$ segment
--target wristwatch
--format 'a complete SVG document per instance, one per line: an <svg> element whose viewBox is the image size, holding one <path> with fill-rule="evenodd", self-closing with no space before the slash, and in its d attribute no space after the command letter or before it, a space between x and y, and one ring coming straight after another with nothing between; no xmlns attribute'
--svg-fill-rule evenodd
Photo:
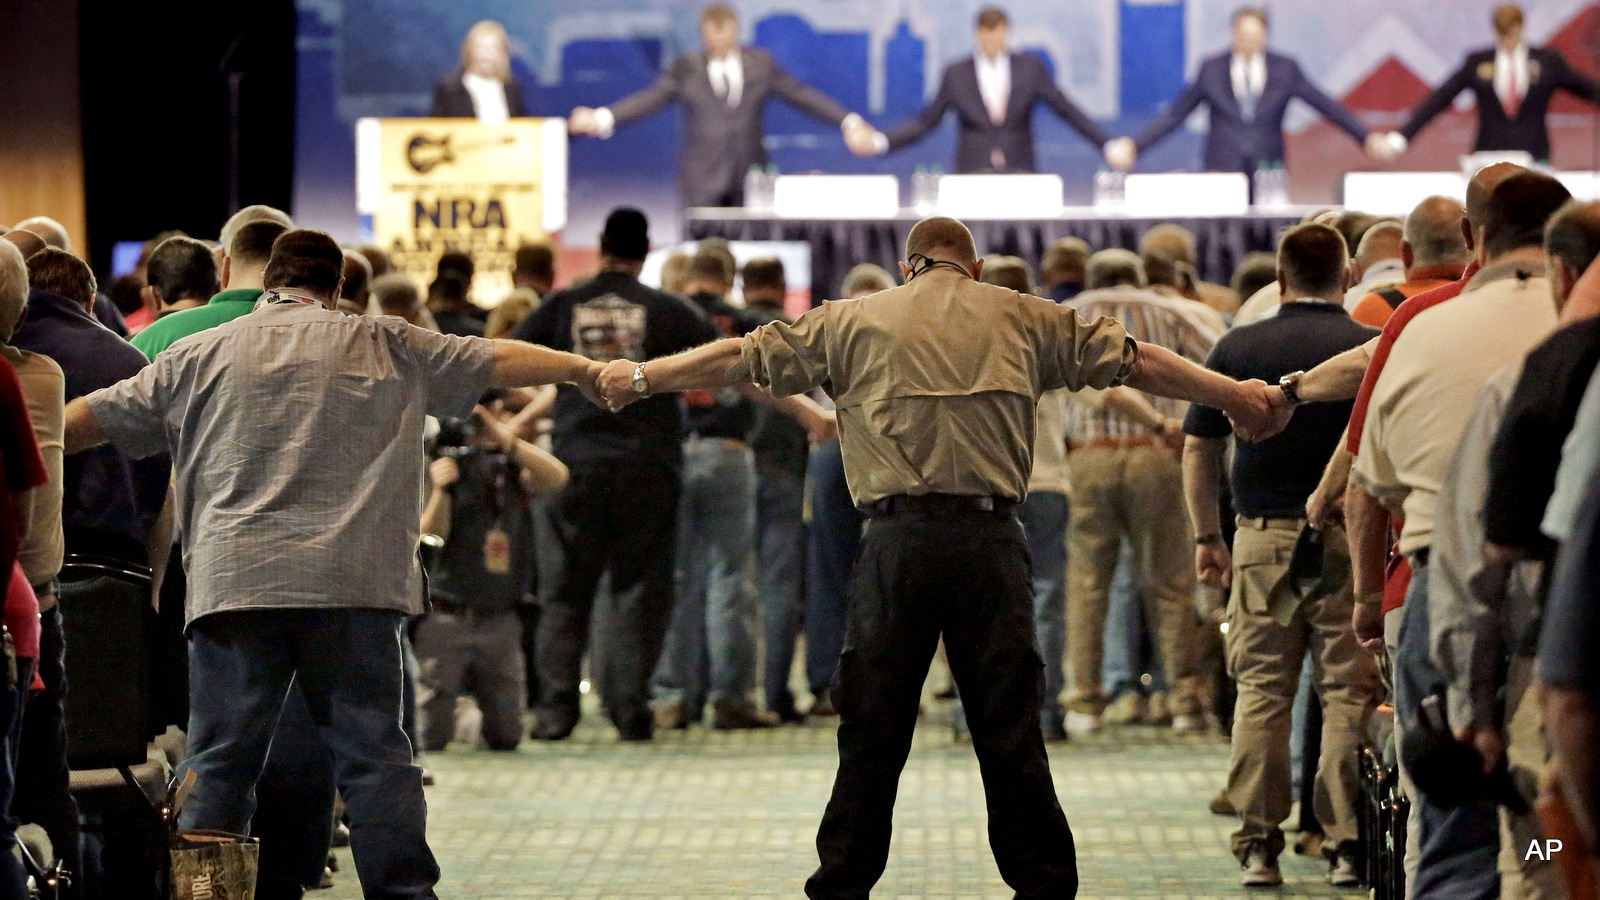
<svg viewBox="0 0 1600 900"><path fill-rule="evenodd" d="M650 388L648 380L645 374L645 362L640 362L636 366L631 383L632 390L637 394L641 396L647 396L650 392Z"/></svg>
<svg viewBox="0 0 1600 900"><path fill-rule="evenodd" d="M1194 543L1198 546L1202 546L1223 541L1223 535L1217 532L1214 532L1203 535L1197 536Z"/></svg>
<svg viewBox="0 0 1600 900"><path fill-rule="evenodd" d="M1299 389L1300 383L1305 374L1304 370L1299 370L1280 377L1278 384L1286 399L1293 405L1298 405L1302 402L1299 395Z"/></svg>

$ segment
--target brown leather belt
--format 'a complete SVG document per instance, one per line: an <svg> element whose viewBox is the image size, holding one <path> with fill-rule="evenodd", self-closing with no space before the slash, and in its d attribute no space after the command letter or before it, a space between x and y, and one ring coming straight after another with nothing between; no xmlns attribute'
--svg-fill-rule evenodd
<svg viewBox="0 0 1600 900"><path fill-rule="evenodd" d="M1236 515L1236 524L1240 527L1250 528L1255 530L1278 529L1301 529L1307 521L1303 518L1283 518L1249 517Z"/></svg>
<svg viewBox="0 0 1600 900"><path fill-rule="evenodd" d="M1080 441L1068 441L1068 451L1091 449L1127 449L1160 446L1164 446L1164 441L1159 437L1147 435L1136 435L1121 437L1101 437Z"/></svg>
<svg viewBox="0 0 1600 900"><path fill-rule="evenodd" d="M882 517L906 514L940 515L981 513L998 514L1007 514L1013 511L1017 505L1017 501L1004 497L985 495L957 495L936 493L923 495L894 495L868 504L864 511L870 517Z"/></svg>

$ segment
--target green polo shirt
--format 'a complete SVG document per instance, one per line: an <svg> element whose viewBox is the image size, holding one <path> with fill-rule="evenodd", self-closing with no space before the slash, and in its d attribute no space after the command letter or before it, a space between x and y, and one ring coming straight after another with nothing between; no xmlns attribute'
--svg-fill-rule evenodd
<svg viewBox="0 0 1600 900"><path fill-rule="evenodd" d="M179 340L220 325L251 312L263 291L259 289L237 289L224 291L211 298L207 305L170 314L162 317L132 338L130 342L150 360Z"/></svg>

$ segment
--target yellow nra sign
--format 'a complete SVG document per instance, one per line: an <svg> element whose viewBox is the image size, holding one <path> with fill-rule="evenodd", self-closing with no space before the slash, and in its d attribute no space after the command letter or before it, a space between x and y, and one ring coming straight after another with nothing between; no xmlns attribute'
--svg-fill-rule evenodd
<svg viewBox="0 0 1600 900"><path fill-rule="evenodd" d="M522 243L544 239L546 198L543 119L524 118L497 125L484 125L470 119L384 119L379 121L379 196L372 223L377 244L390 253L397 270L409 275L425 290L443 253L455 250L471 254L475 265L473 300L486 305L497 303L510 291L515 249ZM564 163L556 167L564 179Z"/></svg>

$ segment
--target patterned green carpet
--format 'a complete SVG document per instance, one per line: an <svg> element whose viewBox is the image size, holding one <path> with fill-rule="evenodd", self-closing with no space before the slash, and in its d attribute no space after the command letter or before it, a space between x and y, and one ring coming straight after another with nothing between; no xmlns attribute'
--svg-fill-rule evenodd
<svg viewBox="0 0 1600 900"><path fill-rule="evenodd" d="M833 726L827 720L766 732L715 732L703 727L665 734L652 746L623 745L591 716L570 741L554 745L525 743L514 755L453 749L426 760L438 781L430 791L430 840L443 868L441 898L640 898L802 897L802 883L815 865L813 838L836 768ZM1234 821L1213 816L1205 809L1227 771L1227 747L1215 737L1177 737L1159 728L1125 727L1050 748L1056 787L1076 836L1083 898L1352 897L1365 895L1324 885L1325 864L1285 854L1283 889L1245 891L1226 843ZM983 791L971 745L953 741L949 728L949 704L931 703L901 782L890 862L875 898L1009 898L988 849ZM360 897L348 851L340 851L341 869L334 890L307 895L322 900Z"/></svg>

